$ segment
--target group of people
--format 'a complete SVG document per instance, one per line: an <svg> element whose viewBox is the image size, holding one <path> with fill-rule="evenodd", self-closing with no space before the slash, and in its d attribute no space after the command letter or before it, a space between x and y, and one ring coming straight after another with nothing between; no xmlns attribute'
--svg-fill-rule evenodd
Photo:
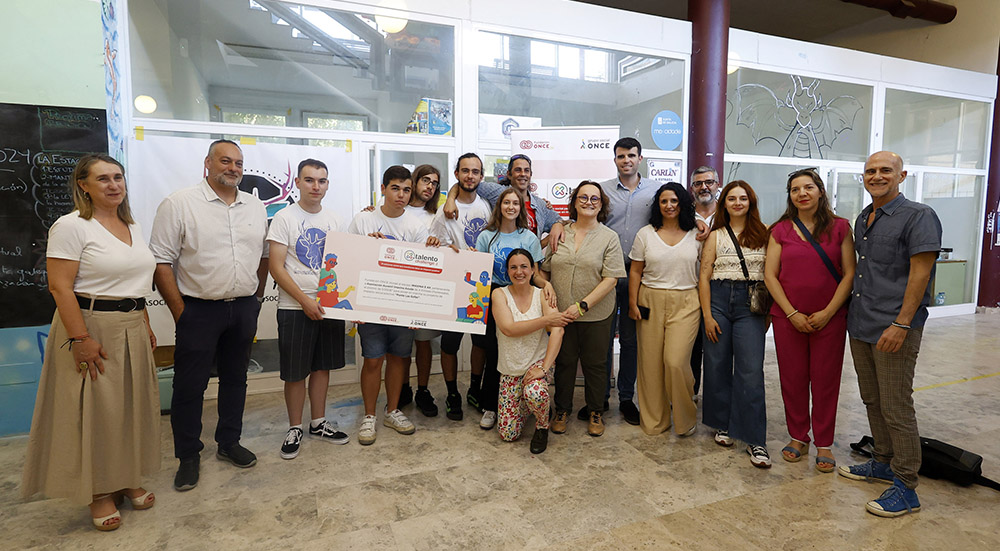
<svg viewBox="0 0 1000 551"><path fill-rule="evenodd" d="M754 467L769 468L763 370L765 333L772 324L789 437L782 459L799 462L815 443L817 470L892 485L865 509L883 517L920 510L915 491L920 456L911 385L942 228L932 209L904 198L898 188L906 175L899 155L880 151L867 160L863 181L873 200L853 225L834 214L817 169L800 169L787 176L787 210L770 228L760 220L757 194L741 179L722 186L714 168L698 167L688 188L641 177L642 145L629 137L613 145L617 177L603 182L583 181L570 193L568 222L531 191L531 159L513 155L503 183L484 182L483 162L474 152L459 156L452 185L440 209L441 172L433 166L391 167L383 173L379 204L356 215L348 225L321 204L330 186L328 167L314 158L300 162L295 180L300 198L268 220L262 202L238 188L243 172L243 151L228 139L210 144L202 182L168 196L157 209L148 248L130 211L122 165L104 154L82 157L69 181L76 209L52 225L47 248L49 283L57 308L48 339L21 491L88 503L95 528L112 531L122 524L118 507L127 497L134 509L152 508L156 497L141 486L141 479L160 470L158 402L152 351L156 345L144 301L154 282L177 324L171 416L178 492L193 489L199 482L203 399L213 369L218 375L217 458L242 468L252 467L258 458L240 444L249 355L268 270L278 287L278 344L289 426L279 452L284 460L297 457L306 431L302 412L309 395L309 437L344 445L351 437L325 418L329 371L345 366L345 322L326 318L317 293L323 244L334 231L493 254L492 284L471 282L489 302L485 334L472 337L470 383L464 402L457 385L458 356L463 334L359 322L363 416L356 438L364 446L376 442L377 400L384 379L386 402L381 424L405 435L416 428L402 410L411 400L425 417L439 414L429 384L432 339L440 338L446 416L461 421L465 403L481 413L480 427L516 441L533 415L532 454L545 452L550 435L568 432L578 369L583 373L585 403L576 414L592 437L604 434L614 372L622 418L651 436L671 430L683 438L696 433L699 388L703 418L721 447L742 441ZM838 469L832 450L845 340L846 332L875 443L874 460ZM416 350L417 392L408 385L412 351ZM766 287L774 305L762 307ZM331 299L347 301L350 287Z"/></svg>

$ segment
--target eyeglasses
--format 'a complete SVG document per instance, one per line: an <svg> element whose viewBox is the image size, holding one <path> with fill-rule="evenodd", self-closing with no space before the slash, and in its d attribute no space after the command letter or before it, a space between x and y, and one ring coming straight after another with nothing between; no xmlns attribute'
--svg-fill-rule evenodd
<svg viewBox="0 0 1000 551"><path fill-rule="evenodd" d="M591 203L596 204L600 204L601 200L601 196L597 195L594 196L580 195L577 198L580 203L586 204Z"/></svg>
<svg viewBox="0 0 1000 551"><path fill-rule="evenodd" d="M806 174L807 173L814 173L818 175L818 167L809 167L807 168L803 168L795 170L787 174L787 177L792 178L793 176Z"/></svg>
<svg viewBox="0 0 1000 551"><path fill-rule="evenodd" d="M696 182L692 182L691 187L694 188L705 187L709 187L719 182L715 179L707 179L709 180L704 180Z"/></svg>

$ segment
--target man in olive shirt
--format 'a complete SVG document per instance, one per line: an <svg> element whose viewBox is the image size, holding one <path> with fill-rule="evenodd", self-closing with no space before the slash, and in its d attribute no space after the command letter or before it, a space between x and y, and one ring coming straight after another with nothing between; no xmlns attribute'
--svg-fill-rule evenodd
<svg viewBox="0 0 1000 551"><path fill-rule="evenodd" d="M930 281L933 277L935 262L941 246L942 226L937 216L929 206L907 200L898 190L906 175L901 158L895 153L883 151L871 155L865 165L864 184L873 202L861 212L855 224L855 244L858 260L848 317L851 351L857 373L860 393L866 408L874 441L874 458L863 464L839 467L838 474L851 479L892 484L879 498L866 503L866 511L882 517L894 517L921 510L915 490L921 461L920 442L912 396L912 383L930 296Z"/></svg>

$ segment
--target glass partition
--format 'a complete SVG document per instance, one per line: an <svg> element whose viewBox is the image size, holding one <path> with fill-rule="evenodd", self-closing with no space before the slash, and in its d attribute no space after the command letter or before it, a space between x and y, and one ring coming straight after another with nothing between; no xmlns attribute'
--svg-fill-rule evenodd
<svg viewBox="0 0 1000 551"><path fill-rule="evenodd" d="M503 121L519 126L619 125L622 135L635 136L646 149L681 150L683 141L684 85L685 63L681 60L483 31L478 33L480 140L503 140Z"/></svg>
<svg viewBox="0 0 1000 551"><path fill-rule="evenodd" d="M989 103L938 96L901 90L886 89L885 114L884 148L900 154L907 165L923 165L954 168L985 169L986 146L989 127Z"/></svg>
<svg viewBox="0 0 1000 551"><path fill-rule="evenodd" d="M152 112L135 110L135 116L187 120L234 122L257 125L290 126L399 133L410 130L437 133L451 130L455 89L454 27L413 20L376 18L372 15L271 0L129 0L132 89L135 95L148 95L156 101ZM440 100L423 104L422 98Z"/></svg>
<svg viewBox="0 0 1000 551"><path fill-rule="evenodd" d="M726 150L735 153L811 159L831 159L863 162L868 155L873 93L873 87L823 79L743 68L728 76L727 89Z"/></svg>
<svg viewBox="0 0 1000 551"><path fill-rule="evenodd" d="M923 173L923 202L934 209L943 225L942 249L953 249L938 260L932 300L934 305L945 305L972 302L974 295L975 276L980 254L978 243L985 182L982 176Z"/></svg>

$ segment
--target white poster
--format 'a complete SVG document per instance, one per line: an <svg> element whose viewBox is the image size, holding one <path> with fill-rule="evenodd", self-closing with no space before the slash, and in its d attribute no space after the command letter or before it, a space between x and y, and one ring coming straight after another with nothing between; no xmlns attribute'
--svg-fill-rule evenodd
<svg viewBox="0 0 1000 551"><path fill-rule="evenodd" d="M511 154L526 154L532 161L532 191L550 202L555 210L564 217L568 216L568 201L571 190L585 180L592 180L598 182L616 177L617 171L614 161L613 145L619 138L619 126L598 126L594 127L565 127L517 128L511 130Z"/></svg>
<svg viewBox="0 0 1000 551"><path fill-rule="evenodd" d="M354 201L355 182L359 179L348 141L348 147L322 147L264 143L240 145L244 156L244 176L239 189L253 194L264 202L269 218L282 208L298 200L298 191L294 184L298 163L307 157L323 161L329 168L330 188L323 202L324 207L335 211L346 225L360 208ZM206 139L154 136L147 136L143 139L130 139L128 174L131 206L148 242L157 207L165 197L177 190L196 185L205 175L204 160L212 140ZM149 318L160 345L174 345L174 322L159 293L154 292L149 298ZM277 307L277 288L269 276L265 293L265 302L259 314L257 339L277 339L276 311Z"/></svg>
<svg viewBox="0 0 1000 551"><path fill-rule="evenodd" d="M648 177L661 183L667 183L669 182L682 183L682 178L681 174L682 164L681 160L667 160L646 158L648 169Z"/></svg>

